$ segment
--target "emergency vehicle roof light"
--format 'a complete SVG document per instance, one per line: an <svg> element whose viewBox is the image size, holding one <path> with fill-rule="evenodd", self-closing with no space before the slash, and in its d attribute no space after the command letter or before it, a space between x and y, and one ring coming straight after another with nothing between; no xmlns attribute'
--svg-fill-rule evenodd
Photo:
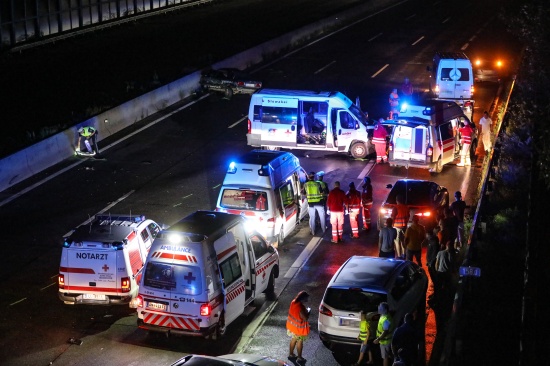
<svg viewBox="0 0 550 366"><path fill-rule="evenodd" d="M63 247L68 248L71 246L72 242L73 241L69 239L65 239L67 240L64 240Z"/></svg>
<svg viewBox="0 0 550 366"><path fill-rule="evenodd" d="M237 171L236 163L235 162L231 162L229 165L229 167L227 171L228 174L235 174Z"/></svg>
<svg viewBox="0 0 550 366"><path fill-rule="evenodd" d="M263 165L258 171L258 175L261 176L269 176L271 168L270 165Z"/></svg>
<svg viewBox="0 0 550 366"><path fill-rule="evenodd" d="M114 242L111 244L114 250L122 250L123 248L123 244L125 243L121 242Z"/></svg>
<svg viewBox="0 0 550 366"><path fill-rule="evenodd" d="M400 111L402 113L406 112L408 108L408 104L406 103L402 103Z"/></svg>
<svg viewBox="0 0 550 366"><path fill-rule="evenodd" d="M430 115L432 114L432 110L431 107L427 107L423 110L422 114L425 115Z"/></svg>

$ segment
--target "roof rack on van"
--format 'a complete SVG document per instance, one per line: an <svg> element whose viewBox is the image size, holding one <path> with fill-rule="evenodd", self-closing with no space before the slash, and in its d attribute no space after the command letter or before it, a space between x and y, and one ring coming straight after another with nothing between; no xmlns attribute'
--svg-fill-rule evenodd
<svg viewBox="0 0 550 366"><path fill-rule="evenodd" d="M451 52L445 51L443 52L436 52L436 54L434 58L445 59L469 59L465 53L463 52Z"/></svg>
<svg viewBox="0 0 550 366"><path fill-rule="evenodd" d="M145 215L96 215L94 220L96 224L103 225L129 226L132 224L141 222L145 220Z"/></svg>

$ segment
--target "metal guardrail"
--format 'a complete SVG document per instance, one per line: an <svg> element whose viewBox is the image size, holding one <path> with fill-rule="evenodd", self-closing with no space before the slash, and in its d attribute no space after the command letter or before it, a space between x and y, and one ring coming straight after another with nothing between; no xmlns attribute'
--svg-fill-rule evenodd
<svg viewBox="0 0 550 366"><path fill-rule="evenodd" d="M167 13L190 7L198 6L210 3L217 0L194 0L183 4L170 6L170 7L132 14L120 19L111 20L87 26L83 29L71 30L56 36L49 36L42 40L34 41L11 48L8 52L12 53L19 52L36 47L61 40L88 33L135 21L158 15L161 13Z"/></svg>

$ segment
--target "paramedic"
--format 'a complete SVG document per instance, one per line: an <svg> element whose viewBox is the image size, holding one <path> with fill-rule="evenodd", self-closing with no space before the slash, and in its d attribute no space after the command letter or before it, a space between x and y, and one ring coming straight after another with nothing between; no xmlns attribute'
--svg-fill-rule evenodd
<svg viewBox="0 0 550 366"><path fill-rule="evenodd" d="M330 212L330 220L332 228L332 243L337 243L342 240L344 217L345 208L347 204L347 199L346 195L344 191L340 189L340 181L334 182L334 187L329 193L327 200L327 207Z"/></svg>
<svg viewBox="0 0 550 366"><path fill-rule="evenodd" d="M461 123L461 127L458 130L460 134L461 142L462 146L460 154L460 163L456 166L462 167L467 166L471 166L470 149L471 142L472 136L472 129L466 119L465 122Z"/></svg>
<svg viewBox="0 0 550 366"><path fill-rule="evenodd" d="M291 338L289 349L289 359L297 359L295 360L302 363L306 360L302 358L303 342L308 336L310 329L308 321L310 310L304 304L309 298L309 294L305 291L300 291L295 298L291 302L286 324L287 333ZM297 357L294 353L295 347L297 351Z"/></svg>
<svg viewBox="0 0 550 366"><path fill-rule="evenodd" d="M349 182L349 189L346 195L348 202L348 208L351 230L352 228L352 238L359 238L358 228L358 224L359 214L361 206L361 194L356 188L354 182Z"/></svg>
<svg viewBox="0 0 550 366"><path fill-rule="evenodd" d="M374 127L373 137L372 142L374 143L377 157L376 158L376 163L383 163L385 159L387 163L386 144L387 132L385 128L382 124L384 120L380 118L377 123Z"/></svg>
<svg viewBox="0 0 550 366"><path fill-rule="evenodd" d="M309 223L310 231L312 235L315 235L316 223L316 212L319 216L320 224L321 224L321 228L324 234L326 228L325 219L325 213L322 190L321 191L321 186L318 181L315 181L315 173L311 172L308 176L308 181L304 184L304 188L306 196L308 201Z"/></svg>

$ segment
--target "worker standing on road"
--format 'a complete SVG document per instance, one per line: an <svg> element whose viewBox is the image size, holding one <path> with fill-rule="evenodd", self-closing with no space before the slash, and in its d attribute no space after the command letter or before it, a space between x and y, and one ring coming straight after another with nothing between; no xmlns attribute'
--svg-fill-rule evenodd
<svg viewBox="0 0 550 366"><path fill-rule="evenodd" d="M310 331L308 320L310 313L310 309L303 304L309 299L309 294L305 291L300 291L292 301L289 310L286 325L287 333L291 338L289 349L289 359L295 359L299 363L304 363L305 361L302 356L303 347L303 343ZM295 347L298 354L294 354Z"/></svg>
<svg viewBox="0 0 550 366"><path fill-rule="evenodd" d="M402 92L404 96L409 98L412 97L414 90L413 86L409 79L409 78L406 77L401 87L401 92Z"/></svg>
<svg viewBox="0 0 550 366"><path fill-rule="evenodd" d="M397 258L403 258L405 253L404 240L404 234L407 227L410 216L408 206L404 203L404 199L402 195L397 195L396 200L396 204L392 211L391 217L392 217L394 226L397 230L396 248L396 252Z"/></svg>
<svg viewBox="0 0 550 366"><path fill-rule="evenodd" d="M390 94L389 97L389 102L390 108L389 119L392 119L397 118L398 115L399 97L397 93L397 89L395 87Z"/></svg>
<svg viewBox="0 0 550 366"><path fill-rule="evenodd" d="M361 196L362 206L362 210L363 230L369 230L371 223L371 215L370 211L372 207L373 203L373 188L371 182L370 177L364 177L363 179Z"/></svg>
<svg viewBox="0 0 550 366"><path fill-rule="evenodd" d="M376 153L377 157L376 159L376 163L383 163L385 159L387 163L386 143L387 133L385 127L381 124L384 120L380 118L375 126L374 125L373 137L372 141L375 146Z"/></svg>
<svg viewBox="0 0 550 366"><path fill-rule="evenodd" d="M318 214L322 230L324 234L326 228L325 219L326 219L324 206L323 201L323 197L320 184L315 180L315 173L311 172L308 176L308 181L304 185L304 189L308 202L309 224L311 234L315 236L316 222L316 213Z"/></svg>
<svg viewBox="0 0 550 366"><path fill-rule="evenodd" d="M482 118L480 119L479 124L481 128L482 142L483 140L484 150L486 154L487 155L488 155L492 148L491 136L492 126L492 120L489 116L488 112L486 111L485 111Z"/></svg>
<svg viewBox="0 0 550 366"><path fill-rule="evenodd" d="M342 241L344 218L345 207L347 206L347 199L346 195L344 191L340 189L340 182L336 181L334 184L334 188L330 191L327 200L327 207L330 212L330 220L332 228L332 243L337 243Z"/></svg>
<svg viewBox="0 0 550 366"><path fill-rule="evenodd" d="M359 238L359 233L358 224L359 214L361 206L361 194L356 188L354 183L350 181L349 185L349 189L346 195L348 202L348 209L351 229L352 231L352 238Z"/></svg>
<svg viewBox="0 0 550 366"><path fill-rule="evenodd" d="M389 306L387 302L381 302L378 308L378 312L380 315L376 333L376 337L373 342L375 344L380 344L381 356L383 360L383 366L390 366L390 360L392 357L392 353L391 346L394 329L395 328L394 323L389 311Z"/></svg>
<svg viewBox="0 0 550 366"><path fill-rule="evenodd" d="M460 159L461 157L460 163L456 166L462 167L467 166L471 166L470 150L470 146L472 141L472 129L466 119L465 122L461 124L461 128L460 126L459 131L461 138L461 144L462 146L460 154Z"/></svg>

